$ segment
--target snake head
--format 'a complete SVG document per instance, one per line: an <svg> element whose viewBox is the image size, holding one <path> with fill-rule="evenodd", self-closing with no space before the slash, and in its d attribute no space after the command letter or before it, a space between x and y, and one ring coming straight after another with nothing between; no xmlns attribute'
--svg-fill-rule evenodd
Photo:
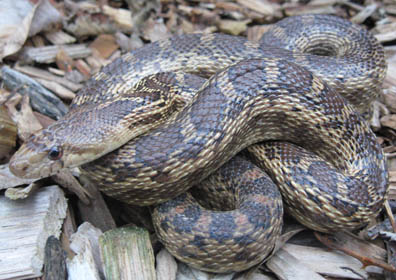
<svg viewBox="0 0 396 280"><path fill-rule="evenodd" d="M64 168L68 168L78 166L85 163L91 159L93 154L98 153L98 148L93 149L93 145L84 139L79 141L71 132L70 127L63 128L61 121L55 123L47 128L40 131L31 136L19 149L13 156L10 161L9 166L11 172L18 177L32 179L44 178L55 174ZM77 127L76 130L83 130L84 128Z"/></svg>
<svg viewBox="0 0 396 280"><path fill-rule="evenodd" d="M50 131L45 129L31 136L12 157L9 164L10 171L15 175L22 178L29 178L34 179L47 177L57 172L65 166L63 156L64 153L63 148L51 135Z"/></svg>

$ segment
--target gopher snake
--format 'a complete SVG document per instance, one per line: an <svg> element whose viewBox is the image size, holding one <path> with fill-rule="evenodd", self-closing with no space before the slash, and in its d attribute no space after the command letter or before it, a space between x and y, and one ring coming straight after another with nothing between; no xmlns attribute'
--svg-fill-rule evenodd
<svg viewBox="0 0 396 280"><path fill-rule="evenodd" d="M373 36L361 28L343 20L332 16L301 16L279 22L264 35L261 44L249 42L242 38L218 34L203 35L199 34L182 35L151 44L123 56L107 66L90 80L73 101L70 112L61 120L33 136L14 156L10 163L11 170L20 177L46 177L63 168L82 165L86 173L107 194L125 202L142 205L158 204L180 195L177 199L166 202L154 211L154 219L159 236L170 251L179 258L205 270L222 272L245 269L263 260L273 246L281 227L279 198L273 190L262 193L231 188L228 192L237 208L241 206L241 213L226 212L220 224L212 214L206 215L202 209L183 202L192 200L191 196L182 193L218 169L246 146L253 154L254 160L267 171L282 191L286 207L299 221L312 228L320 231L349 230L360 227L378 214L382 207L387 191L387 175L384 155L372 132L357 110L363 111L365 106L376 97L385 73L384 51ZM189 88L200 79L190 75L181 76L180 71L211 78L194 94ZM220 169L219 173L237 173L257 181L266 181L258 171L245 171L228 172ZM221 182L225 180L210 177L208 181ZM260 208L259 217L250 215ZM344 95L353 105L340 96L336 91ZM219 254L218 247L225 249L225 253ZM252 145L262 141L273 141L258 145ZM169 120L161 124L168 115ZM175 109L181 113L172 114Z"/></svg>

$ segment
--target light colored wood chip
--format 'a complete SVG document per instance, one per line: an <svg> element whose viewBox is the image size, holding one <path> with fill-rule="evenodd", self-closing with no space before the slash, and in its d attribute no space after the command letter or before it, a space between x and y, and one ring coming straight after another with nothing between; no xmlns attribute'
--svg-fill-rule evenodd
<svg viewBox="0 0 396 280"><path fill-rule="evenodd" d="M361 24L362 23L368 18L377 10L378 6L379 5L375 3L367 6L357 14L349 20L357 24Z"/></svg>
<svg viewBox="0 0 396 280"><path fill-rule="evenodd" d="M176 280L192 280L190 279L199 280L230 280L234 279L235 273L221 274L216 274L202 271L191 267L184 263L179 263L178 265L178 269L177 273Z"/></svg>
<svg viewBox="0 0 396 280"><path fill-rule="evenodd" d="M177 268L177 264L174 257L165 249L163 249L157 254L156 259L156 270L157 280L175 280L176 278Z"/></svg>
<svg viewBox="0 0 396 280"><path fill-rule="evenodd" d="M81 273L87 276L83 279L104 279L102 264L100 256L99 242L99 238L102 234L101 230L96 228L89 223L86 222L79 226L78 231L72 235L71 240L70 247L76 255L71 259L67 261L67 266L69 275L69 279L81 279Z"/></svg>
<svg viewBox="0 0 396 280"><path fill-rule="evenodd" d="M101 8L103 9L103 13L110 17L121 29L126 30L132 31L133 25L132 20L132 16L131 11L124 9L119 9L110 7L110 6L105 5Z"/></svg>
<svg viewBox="0 0 396 280"><path fill-rule="evenodd" d="M382 95L384 103L391 112L396 113L396 87L391 87L393 88L386 89L384 90Z"/></svg>
<svg viewBox="0 0 396 280"><path fill-rule="evenodd" d="M167 38L171 35L162 20L154 20L150 18L145 23L143 30L143 34L144 38L153 42L160 40L166 39Z"/></svg>
<svg viewBox="0 0 396 280"><path fill-rule="evenodd" d="M395 39L396 39L396 22L391 22L393 23L386 24L382 24L377 26L373 31L373 32L377 32L379 33L374 35L381 43L391 41Z"/></svg>
<svg viewBox="0 0 396 280"><path fill-rule="evenodd" d="M306 279L315 280L324 280L326 279L315 272L310 268L304 264L297 258L292 255L285 250L281 248L265 265L282 280L308 280Z"/></svg>
<svg viewBox="0 0 396 280"><path fill-rule="evenodd" d="M82 88L82 85L74 83L62 77L59 77L53 74L48 71L42 70L42 69L30 66L24 66L16 65L15 68L18 71L32 77L53 81L66 87L72 91L75 92ZM65 72L61 70L61 74L65 75ZM59 69L56 70L60 71Z"/></svg>
<svg viewBox="0 0 396 280"><path fill-rule="evenodd" d="M259 273L253 273L249 278L245 279L242 280L276 280L276 278L272 277Z"/></svg>
<svg viewBox="0 0 396 280"><path fill-rule="evenodd" d="M74 45L51 46L41 47L37 48L27 47L23 49L20 57L20 61L26 63L30 63L34 62L41 63L51 63L55 62L57 55L62 48L65 51L67 55L74 59L80 58L84 58L92 54L92 50L83 44L76 44Z"/></svg>
<svg viewBox="0 0 396 280"><path fill-rule="evenodd" d="M289 3L289 2L285 3L283 6L285 12L287 16L292 16L306 14L336 14L337 10L334 8L334 4L338 1L336 0L320 0L318 1L311 1L309 4L305 5L301 5L300 3L294 2Z"/></svg>
<svg viewBox="0 0 396 280"><path fill-rule="evenodd" d="M392 114L384 116L380 119L382 126L388 127L394 129L396 129L396 114Z"/></svg>
<svg viewBox="0 0 396 280"><path fill-rule="evenodd" d="M220 20L218 24L218 26L219 30L225 33L233 35L239 35L247 30L247 24L250 23L250 20L241 21L229 20Z"/></svg>
<svg viewBox="0 0 396 280"><path fill-rule="evenodd" d="M54 93L59 97L65 100L71 100L75 97L75 93L58 83L54 81L50 81L45 79L37 78L35 78L36 80L46 88L50 90Z"/></svg>
<svg viewBox="0 0 396 280"><path fill-rule="evenodd" d="M23 188L8 188L5 192L5 197L12 200L25 199L29 196L35 192L36 192L39 187L39 185L34 182Z"/></svg>
<svg viewBox="0 0 396 280"><path fill-rule="evenodd" d="M66 214L67 205L65 197L61 189L57 186L50 186L41 189L31 196L24 200L13 201L8 199L3 196L0 197L0 258L1 262L0 269L0 279L7 279L11 278L20 279L32 278L41 276L44 257L44 249L47 238L51 235L59 237L62 224Z"/></svg>
<svg viewBox="0 0 396 280"><path fill-rule="evenodd" d="M71 280L97 280L104 279L100 275L96 267L92 253L92 247L90 243L86 243L83 248L83 252L66 261L67 265L68 279Z"/></svg>
<svg viewBox="0 0 396 280"><path fill-rule="evenodd" d="M336 278L360 279L364 279L368 278L368 273L362 268L362 264L356 259L337 251L330 251L326 248L319 248L304 246L289 244L285 244L283 249L303 263L306 266L310 268L314 271L320 274Z"/></svg>
<svg viewBox="0 0 396 280"><path fill-rule="evenodd" d="M91 69L87 63L82 59L77 59L74 64L77 70L81 73L87 78L89 78L91 75Z"/></svg>
<svg viewBox="0 0 396 280"><path fill-rule="evenodd" d="M61 30L55 30L57 31L53 31L47 32L44 34L47 40L51 42L54 45L58 45L71 44L76 42L76 38L68 34Z"/></svg>
<svg viewBox="0 0 396 280"><path fill-rule="evenodd" d="M123 227L108 231L102 235L99 239L105 274L106 279L123 279L146 280L155 280L156 278L154 263L154 255L150 240L149 233L145 229L134 227Z"/></svg>
<svg viewBox="0 0 396 280"><path fill-rule="evenodd" d="M280 9L280 6L276 3L265 0L237 0L236 2L241 5L259 13L264 15L268 15L270 16L272 15Z"/></svg>

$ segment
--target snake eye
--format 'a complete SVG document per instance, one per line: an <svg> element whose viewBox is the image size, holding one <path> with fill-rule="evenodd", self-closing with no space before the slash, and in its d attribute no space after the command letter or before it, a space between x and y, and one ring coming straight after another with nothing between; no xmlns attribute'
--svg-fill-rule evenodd
<svg viewBox="0 0 396 280"><path fill-rule="evenodd" d="M58 146L55 146L51 147L51 148L48 153L48 158L51 160L57 160L61 158L62 156L62 149Z"/></svg>

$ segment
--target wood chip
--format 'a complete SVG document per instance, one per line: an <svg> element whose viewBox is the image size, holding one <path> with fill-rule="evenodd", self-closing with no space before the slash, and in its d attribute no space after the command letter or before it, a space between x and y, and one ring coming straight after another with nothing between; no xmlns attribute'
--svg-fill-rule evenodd
<svg viewBox="0 0 396 280"><path fill-rule="evenodd" d="M157 20L149 19L144 26L143 32L144 38L152 42L165 39L169 37L171 35L163 22L163 20Z"/></svg>
<svg viewBox="0 0 396 280"><path fill-rule="evenodd" d="M375 3L367 6L357 14L349 20L357 24L361 24L362 23L368 18L377 10L378 6L379 5Z"/></svg>
<svg viewBox="0 0 396 280"><path fill-rule="evenodd" d="M75 61L74 65L79 72L84 75L87 79L91 77L91 69L87 63L82 59L79 59Z"/></svg>
<svg viewBox="0 0 396 280"><path fill-rule="evenodd" d="M229 20L220 20L218 24L218 26L219 30L225 33L233 35L239 35L247 30L247 24L250 23L250 20L241 21Z"/></svg>
<svg viewBox="0 0 396 280"><path fill-rule="evenodd" d="M6 88L12 91L18 92L23 95L29 95L31 104L33 109L42 113L54 119L58 119L65 115L68 109L64 103L55 95L51 92L44 88L43 86L33 79L17 71L12 69L7 66L0 67L0 75Z"/></svg>
<svg viewBox="0 0 396 280"><path fill-rule="evenodd" d="M29 63L35 62L40 63L47 63L47 64L55 62L57 55L62 48L65 51L67 55L74 59L80 58L84 58L92 54L92 50L83 44L74 44L76 45L52 46L48 46L36 48L28 47L23 49L20 58L20 62Z"/></svg>
<svg viewBox="0 0 396 280"><path fill-rule="evenodd" d="M276 3L265 0L238 0L235 2L239 3L239 4L264 15L270 15L270 16L276 13L280 8L280 6Z"/></svg>
<svg viewBox="0 0 396 280"><path fill-rule="evenodd" d="M113 8L107 5L105 5L101 8L103 9L103 13L110 17L120 28L122 30L131 32L133 28L132 17L131 11L124 9L119 9Z"/></svg>
<svg viewBox="0 0 396 280"><path fill-rule="evenodd" d="M79 200L83 202L85 204L90 204L90 195L89 191L85 188L82 187L79 181L75 178L70 170L71 169L64 169L59 172L51 176L54 181L61 186L68 189L69 190L78 196Z"/></svg>
<svg viewBox="0 0 396 280"><path fill-rule="evenodd" d="M47 239L45 247L44 271L43 276L45 280L67 280L66 263L66 252L62 249L61 242L55 237L51 235Z"/></svg>
<svg viewBox="0 0 396 280"><path fill-rule="evenodd" d="M42 129L41 125L34 115L32 110L30 106L29 97L28 95L22 96L18 95L14 95L6 104L7 107L14 122L17 123L18 129L18 134L19 138L25 141L34 133ZM21 108L18 112L16 108L21 103ZM21 98L23 100L20 102Z"/></svg>
<svg viewBox="0 0 396 280"><path fill-rule="evenodd" d="M193 279L200 280L230 280L234 279L235 273L221 274L216 274L202 271L191 267L186 264L182 263L178 263L178 269L177 273L176 280L189 280Z"/></svg>
<svg viewBox="0 0 396 280"><path fill-rule="evenodd" d="M90 44L90 48L97 50L97 52L101 58L106 59L110 57L112 53L118 49L119 47L114 36L110 34L101 34Z"/></svg>
<svg viewBox="0 0 396 280"><path fill-rule="evenodd" d="M62 48L60 48L56 55L55 61L58 68L67 73L68 72L72 71L74 66L74 62L73 58L69 56L67 52Z"/></svg>
<svg viewBox="0 0 396 280"><path fill-rule="evenodd" d="M26 199L27 197L36 192L39 187L38 183L37 182L33 182L26 187L18 188L8 188L5 192L5 197L12 200Z"/></svg>
<svg viewBox="0 0 396 280"><path fill-rule="evenodd" d="M78 201L78 209L79 209L82 221L86 221L90 223L104 232L116 228L116 224L104 200L102 195L99 191L94 185L90 183L88 179L82 175L80 176L80 180L84 186L85 191L89 192L90 200L89 204Z"/></svg>
<svg viewBox="0 0 396 280"><path fill-rule="evenodd" d="M79 226L78 231L72 235L71 240L70 246L76 255L72 259L68 260L67 265L68 269L69 279L81 279L81 274L86 275L87 279L104 279L102 264L100 255L99 242L99 238L103 232L96 228L89 223L85 222Z"/></svg>
<svg viewBox="0 0 396 280"><path fill-rule="evenodd" d="M59 237L61 225L63 220L66 215L67 204L63 193L59 187L55 186L50 186L41 189L33 195L22 201L13 201L8 199L3 196L0 197L0 258L1 262L0 269L0 279L16 278L21 279L32 278L41 276L44 258L44 249L47 238L51 235Z"/></svg>
<svg viewBox="0 0 396 280"><path fill-rule="evenodd" d="M352 257L336 251L330 251L326 248L319 248L304 246L290 244L286 244L282 249L286 251L300 261L306 266L310 268L314 271L320 274L336 278L360 279L364 279L368 278L368 273L362 267L361 262Z"/></svg>
<svg viewBox="0 0 396 280"><path fill-rule="evenodd" d="M75 97L75 93L58 83L54 81L50 81L45 79L37 78L35 79L46 88L50 90L55 93L58 97L63 99L64 100L71 100Z"/></svg>
<svg viewBox="0 0 396 280"><path fill-rule="evenodd" d="M338 1L335 0L324 0L320 1L312 1L308 4L306 5L302 5L296 2L287 3L283 5L284 9L285 12L287 16L292 16L306 14L336 14L336 10L333 5Z"/></svg>
<svg viewBox="0 0 396 280"><path fill-rule="evenodd" d="M44 34L47 40L51 42L53 45L57 45L72 44L76 42L76 38L68 34L61 30L57 30L55 31L47 32Z"/></svg>
<svg viewBox="0 0 396 280"><path fill-rule="evenodd" d="M396 114L389 114L391 115L386 115L381 118L380 121L382 125L383 126L388 127L394 129L396 129Z"/></svg>
<svg viewBox="0 0 396 280"><path fill-rule="evenodd" d="M146 280L155 280L156 278L154 263L154 256L148 232L142 228L130 227L122 227L104 233L100 238L100 244L106 279L123 279Z"/></svg>
<svg viewBox="0 0 396 280"><path fill-rule="evenodd" d="M82 85L74 83L64 78L54 75L48 71L42 70L42 69L30 66L25 66L16 65L15 70L35 78L35 77L46 80L55 82L66 87L72 91L75 92L82 88ZM56 70L58 71L62 71L59 73L65 75L65 72L58 69Z"/></svg>
<svg viewBox="0 0 396 280"><path fill-rule="evenodd" d="M175 280L176 278L177 266L175 259L166 249L163 249L157 254L156 259L156 270L157 280Z"/></svg>
<svg viewBox="0 0 396 280"><path fill-rule="evenodd" d="M373 35L382 43L391 41L396 39L396 22L391 23L382 25L376 27L374 31L376 31L380 33L378 34Z"/></svg>
<svg viewBox="0 0 396 280"><path fill-rule="evenodd" d="M282 280L308 280L306 279L315 280L324 280L326 279L315 272L310 268L304 264L297 258L292 255L285 250L281 248L265 265Z"/></svg>
<svg viewBox="0 0 396 280"><path fill-rule="evenodd" d="M382 95L384 102L387 107L391 112L396 113L396 87L392 87L383 91L383 95Z"/></svg>

